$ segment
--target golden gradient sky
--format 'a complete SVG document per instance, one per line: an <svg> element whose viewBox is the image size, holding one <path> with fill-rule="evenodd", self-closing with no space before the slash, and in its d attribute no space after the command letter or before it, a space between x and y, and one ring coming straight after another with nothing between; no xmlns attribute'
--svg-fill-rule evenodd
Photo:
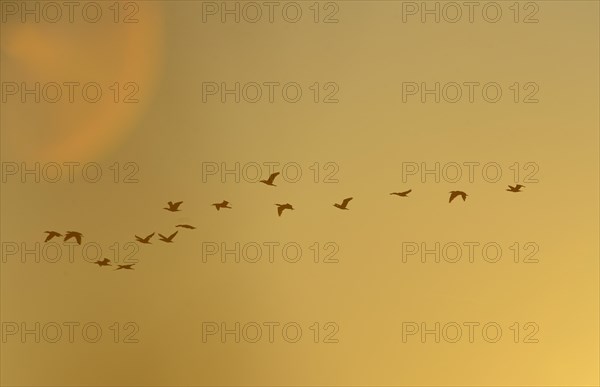
<svg viewBox="0 0 600 387"><path fill-rule="evenodd" d="M1 144L2 176L0 237L2 244L0 320L2 324L0 384L8 386L148 386L255 385L590 386L599 384L599 200L599 3L595 1L496 2L503 14L496 24L486 21L481 12L491 2L479 2L470 24L466 8L456 24L402 14L418 2L382 1L293 2L277 3L272 24L264 13L258 22L220 20L221 2L183 1L120 2L116 23L113 2L99 1L103 16L94 24L81 17L87 2L78 3L72 24L65 15L55 24L47 21L39 2L41 21L21 20L22 2L1 1ZM276 328L274 343L268 343L266 327L260 342L221 343L217 334L203 343L203 322L300 324L303 332L299 343L287 343ZM460 262L419 262L419 254L403 260L403 244L496 243L503 249L500 262L487 263L478 249L471 264L464 254ZM403 84L499 83L503 97L496 103L485 102L478 87L471 103L465 93L459 103L422 101L419 94L403 99ZM428 324L498 323L503 333L498 343L487 343L477 328L471 344L466 327L459 343L423 341L416 335L403 342L403 323ZM77 330L73 344L64 336L56 343L6 333L16 325L37 323L96 322L104 331L98 343L88 343ZM203 176L205 163L248 169L257 162L265 179L270 162L300 166L302 177L292 184L293 167L271 187L226 175ZM202 101L205 82L262 84L263 97L257 104L212 96ZM468 181L466 166L459 182L402 175L408 163L429 167L479 162L473 181ZM203 260L203 247L214 244L263 244L260 262L219 262L220 255ZM83 232L83 247L55 240L64 256L54 264L45 260L45 230ZM83 258L84 246L101 247L101 256L120 263L128 251L134 251L135 271L93 266ZM64 82L98 83L103 92L101 101L89 104L77 91L71 104ZM303 93L298 103L287 103L278 87L270 104L264 82L298 83ZM60 102L37 102L21 88L63 84ZM193 224L196 230L181 229L171 245L153 238L151 246L134 243L134 234L173 233L177 223ZM513 263L513 243L538 245L537 263ZM135 323L137 343L114 343L110 325ZM311 246L337 245L337 263L314 263ZM59 163L64 177L53 183L22 171L37 164L46 172ZM303 248L300 262L286 263L279 248L291 242ZM82 179L81 165L100 165L102 176L95 184ZM503 174L495 183L485 180L480 166L497 162ZM295 6L303 12L298 23L287 22L281 11ZM338 326L337 343L322 343L329 322ZM337 103L323 103L329 81L337 85ZM536 343L524 343L527 322L537 325ZM447 204L450 190L466 191L469 198ZM168 200L184 202L179 213L162 210ZM274 203L289 203L296 208L278 217ZM74 182L69 182L64 163L77 162ZM217 212L210 204L226 199L234 208ZM273 263L267 261L268 242L278 243ZM506 185L524 183L523 193L506 193ZM347 212L331 206L353 196ZM523 103L530 91L535 83L537 103ZM391 197L390 192L413 189L408 198ZM245 2L227 1L228 6L252 11ZM311 327L317 321L320 327L319 343L314 342ZM449 2L426 2L450 13ZM514 343L514 322L520 323L519 343ZM134 90L138 103L122 102ZM319 83L318 104L310 86ZM510 86L519 83L518 103ZM130 171L138 182L124 183ZM217 4L217 15L203 14ZM335 170L334 182L323 182ZM512 177L517 162L520 178ZM64 255L74 250L73 263Z"/></svg>

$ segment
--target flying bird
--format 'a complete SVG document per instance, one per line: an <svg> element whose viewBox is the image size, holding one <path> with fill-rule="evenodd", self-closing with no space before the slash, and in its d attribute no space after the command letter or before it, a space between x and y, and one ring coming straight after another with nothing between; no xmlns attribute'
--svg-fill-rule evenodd
<svg viewBox="0 0 600 387"><path fill-rule="evenodd" d="M409 189L409 190L402 192L393 192L389 194L392 195L396 195L400 197L407 197L408 195L412 190L413 189Z"/></svg>
<svg viewBox="0 0 600 387"><path fill-rule="evenodd" d="M110 263L109 264L110 260L106 258L102 259L104 260L97 260L96 262L92 262L93 264L97 264L99 267L106 266L112 266Z"/></svg>
<svg viewBox="0 0 600 387"><path fill-rule="evenodd" d="M526 187L525 186L518 184L514 187L510 185L508 185L509 188L505 190L507 191L512 192L523 192L519 189Z"/></svg>
<svg viewBox="0 0 600 387"><path fill-rule="evenodd" d="M78 244L81 245L81 239L83 235L81 233L73 231L67 231L65 235L64 240L65 242L72 238L75 238Z"/></svg>
<svg viewBox="0 0 600 387"><path fill-rule="evenodd" d="M347 206L349 202L354 198L350 197L343 200L342 204L336 204L338 203L332 204L336 207L343 210L348 210Z"/></svg>
<svg viewBox="0 0 600 387"><path fill-rule="evenodd" d="M159 233L160 240L167 243L172 243L173 238L177 235L178 231L176 231L176 232L172 234L168 237L166 237L163 235Z"/></svg>
<svg viewBox="0 0 600 387"><path fill-rule="evenodd" d="M291 204L287 203L285 204L274 204L278 207L277 212L278 210L278 215L281 216L284 210L288 209L290 210L294 210L294 209Z"/></svg>
<svg viewBox="0 0 600 387"><path fill-rule="evenodd" d="M450 194L449 203L453 201L453 199L457 197L457 196L461 196L464 202L465 200L466 202L466 197L468 196L465 192L461 191L450 191Z"/></svg>
<svg viewBox="0 0 600 387"><path fill-rule="evenodd" d="M123 269L128 270L134 270L133 267L136 264L130 264L126 265L118 265L118 267L114 270L119 270Z"/></svg>
<svg viewBox="0 0 600 387"><path fill-rule="evenodd" d="M45 242L47 242L51 240L52 238L57 237L62 237L62 234L59 233L54 231L45 231L48 235L45 240Z"/></svg>
<svg viewBox="0 0 600 387"><path fill-rule="evenodd" d="M230 209L233 208L228 206L229 202L225 200L224 200L220 203L213 203L212 206L215 206L217 210L220 210L222 208L226 208Z"/></svg>
<svg viewBox="0 0 600 387"><path fill-rule="evenodd" d="M277 186L274 184L273 183L276 177L281 173L277 172L274 172L276 173L272 173L267 180L260 180L260 182L270 186Z"/></svg>
<svg viewBox="0 0 600 387"><path fill-rule="evenodd" d="M135 235L136 240L141 243L146 244L151 244L150 239L155 235L154 231L153 233L149 235L144 238L138 237L140 236Z"/></svg>
<svg viewBox="0 0 600 387"><path fill-rule="evenodd" d="M165 207L164 209L172 212L180 211L179 208L179 206L184 202L182 201L176 202L174 203L170 201L167 203L169 207Z"/></svg>
<svg viewBox="0 0 600 387"><path fill-rule="evenodd" d="M195 229L196 227L190 225L184 224L180 224L175 226L176 227L191 229Z"/></svg>

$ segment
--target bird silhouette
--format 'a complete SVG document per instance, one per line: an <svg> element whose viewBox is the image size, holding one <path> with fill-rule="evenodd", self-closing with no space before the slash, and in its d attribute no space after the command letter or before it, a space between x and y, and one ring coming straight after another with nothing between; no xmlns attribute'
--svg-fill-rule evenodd
<svg viewBox="0 0 600 387"><path fill-rule="evenodd" d="M62 237L62 234L59 233L55 231L45 231L48 235L45 240L45 242L47 242L51 240L52 238L57 237Z"/></svg>
<svg viewBox="0 0 600 387"><path fill-rule="evenodd" d="M166 237L163 235L159 233L160 240L167 243L172 243L173 238L177 235L178 231L176 231L176 232L172 234L168 237Z"/></svg>
<svg viewBox="0 0 600 387"><path fill-rule="evenodd" d="M507 191L512 192L523 192L519 189L526 187L525 186L518 184L514 187L510 185L508 185L509 188L505 190Z"/></svg>
<svg viewBox="0 0 600 387"><path fill-rule="evenodd" d="M407 197L408 195L412 190L413 189L409 189L409 190L402 192L393 192L389 194L392 195L396 195L400 197Z"/></svg>
<svg viewBox="0 0 600 387"><path fill-rule="evenodd" d="M461 196L464 202L465 200L466 202L466 197L468 196L465 192L461 191L450 191L450 194L449 203L453 201L457 196Z"/></svg>
<svg viewBox="0 0 600 387"><path fill-rule="evenodd" d="M354 198L350 197L343 200L342 204L338 204L336 203L332 205L335 206L335 207L343 210L348 210L347 206L349 202Z"/></svg>
<svg viewBox="0 0 600 387"><path fill-rule="evenodd" d="M151 244L150 239L155 235L154 231L153 233L149 235L144 238L138 237L140 236L135 235L136 240L141 243L146 244Z"/></svg>
<svg viewBox="0 0 600 387"><path fill-rule="evenodd" d="M220 203L213 203L212 206L215 206L217 210L220 210L222 208L226 208L230 209L233 208L228 206L229 202L225 200L224 200Z"/></svg>
<svg viewBox="0 0 600 387"><path fill-rule="evenodd" d="M130 264L126 265L117 265L118 267L114 270L119 270L123 269L128 270L134 270L133 267L136 264Z"/></svg>
<svg viewBox="0 0 600 387"><path fill-rule="evenodd" d="M96 264L100 267L105 266L113 266L109 263L110 261L110 260L106 258L102 259L104 260L98 260L94 262L91 263Z"/></svg>
<svg viewBox="0 0 600 387"><path fill-rule="evenodd" d="M167 203L169 207L165 207L164 209L172 212L180 211L179 208L179 206L184 202L182 201L176 202L174 203L170 201Z"/></svg>
<svg viewBox="0 0 600 387"><path fill-rule="evenodd" d="M267 180L260 180L260 182L270 186L277 186L274 184L273 183L276 177L281 173L277 172L274 172L276 173L272 173Z"/></svg>
<svg viewBox="0 0 600 387"><path fill-rule="evenodd" d="M74 231L67 231L65 235L64 240L65 242L72 238L75 238L78 244L81 245L81 239L83 235L81 233Z"/></svg>
<svg viewBox="0 0 600 387"><path fill-rule="evenodd" d="M180 224L175 226L176 227L191 229L195 229L196 227L190 225L184 224Z"/></svg>
<svg viewBox="0 0 600 387"><path fill-rule="evenodd" d="M294 210L294 209L291 204L287 203L285 204L274 204L278 207L277 212L278 210L278 216L281 216L284 210L288 209L290 210Z"/></svg>

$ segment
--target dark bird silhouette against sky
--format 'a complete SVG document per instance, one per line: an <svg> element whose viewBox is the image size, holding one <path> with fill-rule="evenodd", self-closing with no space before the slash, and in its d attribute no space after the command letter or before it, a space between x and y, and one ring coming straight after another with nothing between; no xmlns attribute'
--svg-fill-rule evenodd
<svg viewBox="0 0 600 387"><path fill-rule="evenodd" d="M270 186L277 186L274 184L273 183L276 177L281 173L277 172L274 172L276 173L272 173L267 180L260 180L260 182Z"/></svg>
<svg viewBox="0 0 600 387"><path fill-rule="evenodd" d="M136 264L130 264L126 265L117 265L118 267L114 270L119 270L123 269L128 270L134 270L133 267Z"/></svg>
<svg viewBox="0 0 600 387"><path fill-rule="evenodd" d="M172 243L173 238L177 235L178 231L176 231L176 232L172 234L168 237L166 237L163 235L159 233L160 240L167 243Z"/></svg>
<svg viewBox="0 0 600 387"><path fill-rule="evenodd" d="M164 209L172 212L180 211L179 208L183 201L176 202L174 203L170 201L167 203L169 207L165 207Z"/></svg>
<svg viewBox="0 0 600 387"><path fill-rule="evenodd" d="M140 236L135 235L136 240L141 243L146 244L151 244L150 239L155 235L154 231L153 233L149 235L144 238L138 237Z"/></svg>
<svg viewBox="0 0 600 387"><path fill-rule="evenodd" d="M83 235L81 233L74 231L67 231L65 235L64 240L65 242L71 239L71 238L75 238L75 239L80 246L81 244L81 240Z"/></svg>
<svg viewBox="0 0 600 387"><path fill-rule="evenodd" d="M391 195L395 195L401 197L407 197L410 192L412 192L412 189L409 189L409 190L401 192L393 192L389 194Z"/></svg>
<svg viewBox="0 0 600 387"><path fill-rule="evenodd" d="M277 206L278 216L281 216L284 210L288 209L289 210L294 210L293 206L291 204L287 203L285 204L274 204Z"/></svg>
<svg viewBox="0 0 600 387"><path fill-rule="evenodd" d="M233 207L228 206L229 204L229 202L225 200L224 200L220 203L213 203L212 206L216 206L215 207L218 211L222 208L226 208L230 209Z"/></svg>
<svg viewBox="0 0 600 387"><path fill-rule="evenodd" d="M515 186L508 185L509 188L505 190L507 191L512 192L523 192L519 189L526 187L525 186L518 184Z"/></svg>
<svg viewBox="0 0 600 387"><path fill-rule="evenodd" d="M44 232L48 234L45 240L46 243L55 237L62 237L62 234L59 233L55 231L46 231Z"/></svg>
<svg viewBox="0 0 600 387"><path fill-rule="evenodd" d="M97 264L99 267L106 266L112 266L110 263L109 264L110 260L106 258L102 259L104 260L98 260L94 262L93 263L93 264Z"/></svg>
<svg viewBox="0 0 600 387"><path fill-rule="evenodd" d="M335 207L343 210L348 210L347 206L349 202L354 198L350 197L343 200L342 204L338 204L336 203L332 205L335 206Z"/></svg>
<svg viewBox="0 0 600 387"><path fill-rule="evenodd" d="M196 227L190 225L184 224L181 224L174 226L177 227L189 229L195 229Z"/></svg>
<svg viewBox="0 0 600 387"><path fill-rule="evenodd" d="M449 203L451 203L457 196L461 196L464 202L465 200L466 202L466 197L468 196L465 192L461 191L450 191Z"/></svg>

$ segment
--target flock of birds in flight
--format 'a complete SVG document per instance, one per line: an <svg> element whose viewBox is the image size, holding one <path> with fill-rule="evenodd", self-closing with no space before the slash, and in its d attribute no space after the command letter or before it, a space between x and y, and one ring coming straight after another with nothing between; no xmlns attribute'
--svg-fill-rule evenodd
<svg viewBox="0 0 600 387"><path fill-rule="evenodd" d="M73 231L67 231L64 235L64 242L75 239L78 244L81 245L83 235L79 232ZM176 212L181 211L179 208L184 201L175 202L169 201L164 209L171 212ZM464 191L450 191L449 204L459 195L465 202L468 195ZM166 243L173 243L173 239L180 231L176 231L168 236L158 233L159 240ZM276 204L278 216L281 216L285 210L294 210L293 206L288 203L283 204ZM342 203L334 203L333 206L341 210L349 210L348 205L353 197L343 199ZM142 238L134 234L136 241L142 244L151 244L150 240L156 234L154 232ZM222 202L210 204L218 211L221 209L232 209L228 201L224 200ZM275 172L266 180L260 180L260 182L270 186L275 186L274 181L280 172ZM45 242L48 242L56 237L63 237L63 235L55 231L45 231L46 235ZM520 192L525 186L518 184L514 186L508 185L507 191L515 193ZM96 264L100 267L105 266L112 266L109 259L105 258L102 260L98 260L91 263ZM389 194L401 197L406 197L413 191L410 189L402 192L393 192ZM133 270L134 264L119 265L115 270ZM179 224L174 227L189 229L195 229L194 226L186 224Z"/></svg>

